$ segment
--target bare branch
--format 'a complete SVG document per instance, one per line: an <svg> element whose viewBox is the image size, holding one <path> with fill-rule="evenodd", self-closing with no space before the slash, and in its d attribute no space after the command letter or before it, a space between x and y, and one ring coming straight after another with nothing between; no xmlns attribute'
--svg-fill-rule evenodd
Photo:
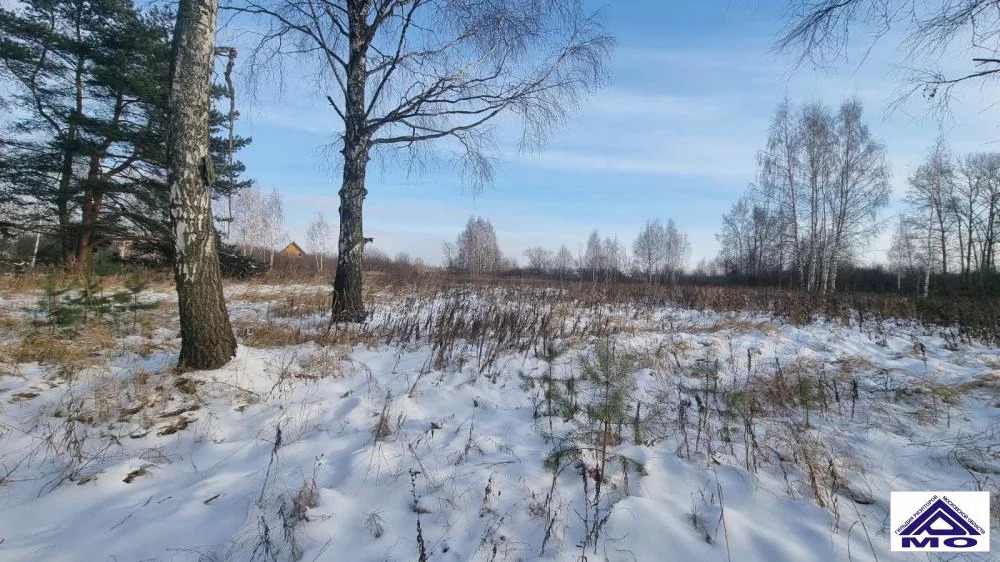
<svg viewBox="0 0 1000 562"><path fill-rule="evenodd" d="M955 51L982 52L983 56L972 58L972 62L978 64L1000 64L1000 15L993 0L940 0L936 3L913 0L799 0L793 3L787 17L787 24L775 43L775 50L796 53L798 64L808 61L822 65L845 58L852 31L870 33L870 47L891 31L897 31L903 37L901 44L910 59L924 59L928 65L911 69L906 81L910 85L890 107L897 108L915 93L920 92L939 109L946 109L952 87L966 81L991 78L999 69L990 68L949 77L939 71L929 69L937 59L954 56Z"/></svg>

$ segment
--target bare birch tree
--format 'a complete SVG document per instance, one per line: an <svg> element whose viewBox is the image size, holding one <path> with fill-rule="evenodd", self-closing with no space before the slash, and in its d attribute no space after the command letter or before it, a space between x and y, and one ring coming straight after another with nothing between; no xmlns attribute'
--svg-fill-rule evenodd
<svg viewBox="0 0 1000 562"><path fill-rule="evenodd" d="M528 261L527 265L533 274L538 275L542 275L548 273L552 267L553 255L551 251L541 246L528 248L524 251L524 255Z"/></svg>
<svg viewBox="0 0 1000 562"><path fill-rule="evenodd" d="M325 219L322 213L319 213L316 220L311 223L307 230L307 242L314 256L318 271L322 272L323 268L323 260L325 255L329 250L329 242L332 236L332 230L330 225Z"/></svg>
<svg viewBox="0 0 1000 562"><path fill-rule="evenodd" d="M911 230L920 233L919 261L923 277L921 293L925 295L929 293L933 275L947 276L950 272L960 274L962 283L969 288L977 284L981 290L995 280L996 267L995 258L998 241L998 223L1000 219L1000 153L981 153L967 154L961 161L950 154L943 139L938 139L926 159L909 178L910 188L906 196L910 209L907 220Z"/></svg>
<svg viewBox="0 0 1000 562"><path fill-rule="evenodd" d="M939 138L926 159L909 178L910 188L908 192L908 200L917 210L917 215L926 217L927 240L928 250L934 247L937 254L934 261L943 275L948 273L950 243L949 236L953 226L953 200L956 181L956 172L953 158L944 139Z"/></svg>
<svg viewBox="0 0 1000 562"><path fill-rule="evenodd" d="M648 284L652 284L654 275L658 274L666 259L667 243L664 228L657 218L656 220L647 220L633 244L633 253L639 267L646 275Z"/></svg>
<svg viewBox="0 0 1000 562"><path fill-rule="evenodd" d="M561 281L570 275L574 268L575 260L572 253L564 243L556 253L555 253L552 266L555 273Z"/></svg>
<svg viewBox="0 0 1000 562"><path fill-rule="evenodd" d="M720 246L718 265L722 267L724 273L748 279L759 279L769 276L780 275L785 265L785 256L790 249L786 244L787 240L782 235L785 228L782 217L768 206L770 201L754 190L750 191L734 204L730 211L723 216L721 231L717 236Z"/></svg>
<svg viewBox="0 0 1000 562"><path fill-rule="evenodd" d="M446 241L442 245L443 266L448 270L453 271L458 269L458 252L454 243Z"/></svg>
<svg viewBox="0 0 1000 562"><path fill-rule="evenodd" d="M585 11L582 0L498 0L487 2L476 0L232 0L231 7L247 14L261 16L262 40L250 57L258 66L288 56L313 66L330 106L343 123L339 145L343 156L337 269L335 277L332 320L363 321L366 315L362 300L362 253L367 240L362 225L367 165L375 148L403 148L411 156L419 155L428 141L445 140L444 147L455 152L470 176L485 181L491 178L490 161L482 151L490 146L490 129L484 126L505 113L520 119L525 144L539 145L574 105L580 95L599 83L613 41L603 32L599 17Z"/></svg>
<svg viewBox="0 0 1000 562"><path fill-rule="evenodd" d="M671 283L676 284L687 263L688 258L690 254L690 245L686 233L680 232L672 218L664 228L664 271Z"/></svg>
<svg viewBox="0 0 1000 562"><path fill-rule="evenodd" d="M828 109L816 102L803 107L800 122L803 150L802 155L804 174L804 195L807 202L807 230L804 260L806 265L806 290L811 292L820 289L822 281L821 274L826 252L829 247L825 198L833 180L834 168L834 141L831 121Z"/></svg>
<svg viewBox="0 0 1000 562"><path fill-rule="evenodd" d="M752 214L755 193L751 192L739 199L722 218L722 226L716 238L720 246L719 254L717 259L725 274L738 277L749 278L757 278L764 274L758 260L759 250L755 243L756 239L753 227Z"/></svg>
<svg viewBox="0 0 1000 562"><path fill-rule="evenodd" d="M232 242L239 245L244 256L249 256L254 248L264 247L265 243L265 203L263 194L257 185L235 192L232 201Z"/></svg>
<svg viewBox="0 0 1000 562"><path fill-rule="evenodd" d="M603 242L602 247L602 259L605 281L612 281L617 279L623 270L627 268L628 262L627 252L617 237L606 237Z"/></svg>
<svg viewBox="0 0 1000 562"><path fill-rule="evenodd" d="M958 168L958 179L955 186L953 206L956 222L956 230L958 237L959 264L962 275L968 280L973 270L979 268L979 259L981 254L977 251L979 239L977 228L982 219L979 203L982 199L982 194L987 183L986 178L991 154L970 154L963 159Z"/></svg>
<svg viewBox="0 0 1000 562"><path fill-rule="evenodd" d="M979 239L979 267L981 283L985 282L987 275L994 275L997 271L996 255L1000 239L1000 154L996 153L979 156L978 176L982 186L979 192L979 197L977 205L979 209L976 231Z"/></svg>
<svg viewBox="0 0 1000 562"><path fill-rule="evenodd" d="M779 105L771 125L765 150L760 155L760 177L759 192L782 223L783 246L790 249L798 275L800 288L806 288L805 263L800 259L801 237L800 230L801 210L800 196L801 166L801 137L793 115L790 101L786 99Z"/></svg>
<svg viewBox="0 0 1000 562"><path fill-rule="evenodd" d="M261 225L263 238L262 240L265 249L268 253L268 261L272 266L274 262L274 256L278 245L282 243L287 236L283 229L284 223L283 203L280 192L276 189L274 189L263 199L263 207L261 215L262 221Z"/></svg>
<svg viewBox="0 0 1000 562"><path fill-rule="evenodd" d="M588 238L585 252L580 261L581 270L589 270L592 282L596 282L598 274L605 266L605 258L600 236L598 230L593 230Z"/></svg>
<svg viewBox="0 0 1000 562"><path fill-rule="evenodd" d="M996 271L996 248L998 244L998 227L1000 227L1000 153L976 153L967 155L960 166L960 174L961 180L956 183L954 211L962 271L967 280L973 271L977 271L980 285L984 284L988 276Z"/></svg>
<svg viewBox="0 0 1000 562"><path fill-rule="evenodd" d="M770 130L766 147L760 157L760 184L746 204L733 210L724 226L727 239L745 241L747 250L755 252L742 262L751 270L764 264L763 256L756 254L774 243L762 244L753 237L763 231L780 241L780 252L769 252L772 261L783 265L786 255L797 274L800 288L809 291L826 292L835 290L838 271L845 259L866 244L878 230L877 214L889 201L889 171L883 146L873 139L862 119L862 105L857 99L844 101L836 115L820 103L807 104L797 112L786 99L778 107ZM732 238L741 229L745 233L743 238Z"/></svg>
<svg viewBox="0 0 1000 562"><path fill-rule="evenodd" d="M836 290L837 275L842 259L853 250L866 244L878 231L877 212L888 204L890 190L889 181L889 168L886 161L885 148L873 139L868 128L862 121L862 103L855 98L842 103L834 123L835 146L833 183L826 199L829 210L830 225L829 246L822 285L823 292Z"/></svg>
<svg viewBox="0 0 1000 562"><path fill-rule="evenodd" d="M890 269L896 273L897 283L897 291L902 291L902 280L904 276L912 275L921 270L926 257L920 251L920 245L919 234L915 228L912 219L904 215L899 217L887 255L888 262ZM922 283L918 283L917 292L921 290Z"/></svg>
<svg viewBox="0 0 1000 562"><path fill-rule="evenodd" d="M174 265L181 333L180 369L216 369L229 361L235 354L236 344L223 296L217 249L217 240L211 208L211 188L214 178L209 151L210 82L214 52L214 39L218 9L218 0L180 0L174 33L169 102L169 123L167 145L168 179L170 194L170 221L174 237Z"/></svg>
<svg viewBox="0 0 1000 562"><path fill-rule="evenodd" d="M503 256L498 245L495 231L491 223L483 217L470 217L465 228L455 242L454 267L473 276L480 276L496 273L505 265Z"/></svg>

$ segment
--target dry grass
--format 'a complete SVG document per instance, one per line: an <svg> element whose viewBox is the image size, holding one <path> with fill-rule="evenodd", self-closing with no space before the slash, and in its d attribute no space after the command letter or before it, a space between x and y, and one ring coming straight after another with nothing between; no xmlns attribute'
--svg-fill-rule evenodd
<svg viewBox="0 0 1000 562"><path fill-rule="evenodd" d="M274 348L300 344L310 340L309 332L301 326L278 322L247 319L240 319L235 321L233 326L236 337L244 345L259 348Z"/></svg>
<svg viewBox="0 0 1000 562"><path fill-rule="evenodd" d="M950 415L950 408L959 405L969 394L984 391L991 396L996 396L1000 387L1000 373L994 372L987 372L963 383L957 384L950 384L929 380L920 380L897 392L897 396L904 399L913 404L915 417L920 424L931 424L942 423L942 416L946 424Z"/></svg>
<svg viewBox="0 0 1000 562"><path fill-rule="evenodd" d="M40 290L45 286L46 282L47 276L43 274L27 275L0 275L0 290L15 294L28 293ZM68 284L73 278L69 276L62 276Z"/></svg>
<svg viewBox="0 0 1000 562"><path fill-rule="evenodd" d="M142 358L148 358L157 352L176 349L173 345L154 339L148 337L138 340L129 340L122 345L123 350L137 355Z"/></svg>
<svg viewBox="0 0 1000 562"><path fill-rule="evenodd" d="M337 347L348 347L359 345L374 347L379 343L372 332L356 327L336 328L328 329L328 322L324 319L319 321L291 323L282 321L242 318L234 321L233 325L235 334L240 343L249 347L264 348L273 348L297 345L311 342L320 346Z"/></svg>
<svg viewBox="0 0 1000 562"><path fill-rule="evenodd" d="M10 332L11 333L19 331L24 328L25 322L19 318L12 316L4 315L0 315L0 333Z"/></svg>
<svg viewBox="0 0 1000 562"><path fill-rule="evenodd" d="M850 356L844 356L837 359L837 367L834 373L838 380L849 380L857 374L873 372L876 366L868 359L859 355L854 355Z"/></svg>
<svg viewBox="0 0 1000 562"><path fill-rule="evenodd" d="M340 353L336 350L328 347L306 355L299 360L299 366L301 370L296 376L300 378L314 379L332 377L339 378L343 376Z"/></svg>
<svg viewBox="0 0 1000 562"><path fill-rule="evenodd" d="M275 296L273 292L267 291L263 291L253 288L243 288L229 292L226 296L227 303L235 301L250 303L265 303L274 300Z"/></svg>
<svg viewBox="0 0 1000 562"><path fill-rule="evenodd" d="M1000 371L994 370L985 373L976 377L972 380L963 384L958 387L961 392L969 392L979 390L984 390L995 391L1000 389Z"/></svg>
<svg viewBox="0 0 1000 562"><path fill-rule="evenodd" d="M949 408L960 403L962 399L961 387L925 380L918 382L899 394L915 404L914 416L918 423L925 425L940 423L942 415L949 416Z"/></svg>
<svg viewBox="0 0 1000 562"><path fill-rule="evenodd" d="M813 377L823 369L825 365L825 361L816 358L806 357L795 357L793 360L780 366L783 375L790 378Z"/></svg>
<svg viewBox="0 0 1000 562"><path fill-rule="evenodd" d="M43 290L46 285L53 282L57 286L67 286L83 277L82 272L54 268L50 269L40 269L36 272L20 275L0 275L0 290L14 294L20 294L31 293ZM172 273L166 269L125 268L118 273L100 277L101 283L105 289L116 290L124 288L126 280L137 275L149 283L149 289L163 292L174 291L174 281Z"/></svg>
<svg viewBox="0 0 1000 562"><path fill-rule="evenodd" d="M712 324L705 326L691 326L683 328L685 333L694 334L712 334L720 332L731 332L735 334L747 334L758 331L766 335L771 334L777 331L777 327L775 323L771 321L752 320L740 317L726 317L720 319Z"/></svg>
<svg viewBox="0 0 1000 562"><path fill-rule="evenodd" d="M329 292L308 292L302 291L288 295L283 295L276 301L271 303L268 308L269 314L279 318L299 317L330 314L331 306L331 297Z"/></svg>
<svg viewBox="0 0 1000 562"><path fill-rule="evenodd" d="M175 377L172 372L158 373L150 373L140 369L130 376L109 370L105 367L97 366L88 369L78 374L75 384L86 388L83 392L77 394L69 408L65 403L58 406L53 415L57 417L70 417L75 420L91 425L115 421L119 422L134 421L140 426L147 426L158 417L157 412L176 405L177 393L170 383Z"/></svg>
<svg viewBox="0 0 1000 562"><path fill-rule="evenodd" d="M153 310L140 312L137 316L136 329L136 334L145 338L149 338L153 337L153 332L158 329L166 329L171 330L176 333L179 332L179 320L176 307L173 303L168 303Z"/></svg>
<svg viewBox="0 0 1000 562"><path fill-rule="evenodd" d="M2 364L6 362L15 362L14 355L21 352L21 341L24 336L20 336L27 328L27 322L13 316L0 315L0 374L2 374Z"/></svg>
<svg viewBox="0 0 1000 562"><path fill-rule="evenodd" d="M843 495L858 503L871 503L871 491L850 482L846 475L853 473L863 478L863 468L852 456L832 442L798 426L785 426L783 433L772 433L766 440L774 450L783 452L779 460L786 478L795 493L804 497L811 496L819 506L830 509L839 521L840 516L837 495ZM790 474L790 467L796 467L802 474Z"/></svg>
<svg viewBox="0 0 1000 562"><path fill-rule="evenodd" d="M682 368L681 359L686 360L695 348L686 340L675 336L671 336L658 343L655 348L650 347L637 356L637 364L639 368L646 368L659 373L671 373Z"/></svg>
<svg viewBox="0 0 1000 562"><path fill-rule="evenodd" d="M8 350L10 356L16 363L27 363L36 362L43 365L52 364L68 366L85 362L89 359L96 359L102 352L115 347L119 341L114 338L108 325L102 322L91 322L74 338L35 331L28 332Z"/></svg>

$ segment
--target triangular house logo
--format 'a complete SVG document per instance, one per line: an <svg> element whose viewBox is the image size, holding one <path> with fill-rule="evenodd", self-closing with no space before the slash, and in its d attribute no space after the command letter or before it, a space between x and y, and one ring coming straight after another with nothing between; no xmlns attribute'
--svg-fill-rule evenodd
<svg viewBox="0 0 1000 562"><path fill-rule="evenodd" d="M916 513L915 518L911 523L898 532L899 534L910 536L927 534L934 535L960 536L971 535L982 535L983 531L980 527L945 497L936 500L937 496L933 496L932 503Z"/></svg>
<svg viewBox="0 0 1000 562"><path fill-rule="evenodd" d="M893 551L981 551L989 549L989 531L978 524L976 519L983 517L982 500L985 499L985 513L988 521L989 506L989 496L987 492L985 498L977 492L949 492L957 501L952 501L949 496L933 494L928 500L926 494L892 492L892 506L894 523L898 523L896 508L905 508L904 504L908 504L912 510L913 500L927 499L915 511L901 511L901 517L906 517L907 512L912 514L896 528L893 539ZM958 506L959 502L974 513L971 515ZM907 496L905 503L896 496ZM922 498L913 498L912 494L920 494Z"/></svg>

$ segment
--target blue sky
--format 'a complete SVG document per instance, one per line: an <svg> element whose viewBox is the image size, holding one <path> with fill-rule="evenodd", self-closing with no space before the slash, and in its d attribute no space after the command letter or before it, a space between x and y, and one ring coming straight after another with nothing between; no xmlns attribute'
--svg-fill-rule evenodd
<svg viewBox="0 0 1000 562"><path fill-rule="evenodd" d="M887 219L896 213L909 176L942 130L957 153L997 149L999 114L990 92L974 86L960 90L951 117L942 121L926 116L926 107L920 99L889 114L888 105L897 97L906 60L893 39L884 40L864 59L870 41L860 32L844 63L830 69L793 68L792 59L770 52L785 3L731 0L619 2L603 4L608 28L619 44L610 63L610 83L585 102L540 152L519 153L516 138L498 137L495 182L478 193L463 187L459 172L445 160L414 174L398 162L373 163L369 169L365 221L366 236L375 237L375 247L390 254L405 252L433 264L440 263L442 242L453 240L471 214L486 216L495 227L502 251L523 261L522 250L535 244L555 249L565 242L575 253L592 229L617 237L628 247L647 218L674 219L692 242L691 264L717 253L715 237L721 217L754 179L756 154L766 140L766 129L776 106L786 94L795 102L820 101L833 106L855 94L863 100L870 129L888 147L895 201L885 213ZM255 140L240 156L263 189L277 188L284 196L286 225L290 237L304 244L306 227L319 211L335 224L340 174L331 147L338 123L330 108L287 69L281 95L272 84L261 84L253 101L243 94L241 133ZM887 233L873 241L863 260L881 260L889 239ZM951 63L963 68L968 57L956 56Z"/></svg>

